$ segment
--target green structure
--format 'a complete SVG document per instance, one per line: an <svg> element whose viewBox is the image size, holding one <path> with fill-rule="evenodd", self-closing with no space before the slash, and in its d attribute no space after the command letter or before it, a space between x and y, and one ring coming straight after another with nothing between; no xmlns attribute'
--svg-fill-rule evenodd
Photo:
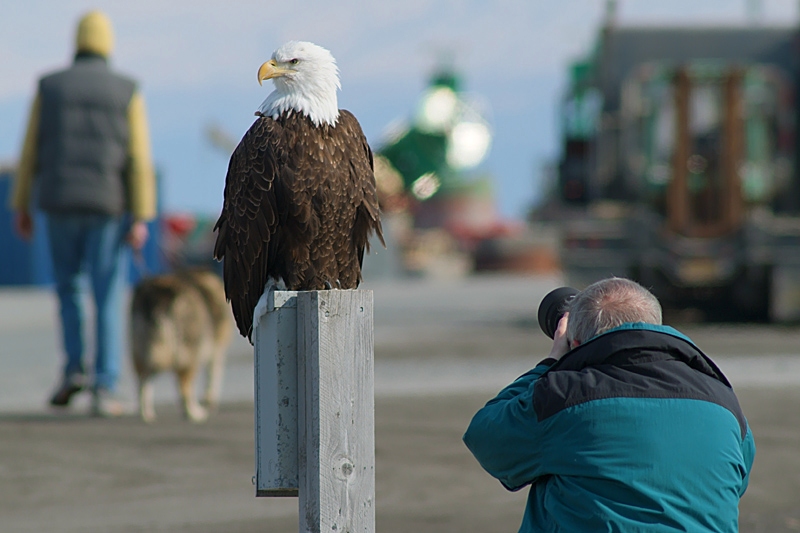
<svg viewBox="0 0 800 533"><path fill-rule="evenodd" d="M562 266L571 285L579 287L611 275L633 278L649 288L668 306L699 308L712 317L800 321L800 173L798 167L798 29L783 27L618 27L610 15L600 32L596 44L586 57L570 66L570 83L561 102L561 156L551 204L559 205Z"/></svg>
<svg viewBox="0 0 800 533"><path fill-rule="evenodd" d="M405 189L418 200L424 201L434 196L463 188L468 180L467 173L484 159L489 149L491 135L487 122L461 91L461 80L452 69L439 69L433 76L421 99L409 125L397 134L378 150L378 154L386 158L402 177Z"/></svg>

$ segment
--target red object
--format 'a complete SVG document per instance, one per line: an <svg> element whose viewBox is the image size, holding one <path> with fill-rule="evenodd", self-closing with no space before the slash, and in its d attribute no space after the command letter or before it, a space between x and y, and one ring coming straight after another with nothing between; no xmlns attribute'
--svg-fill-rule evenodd
<svg viewBox="0 0 800 533"><path fill-rule="evenodd" d="M165 230L170 234L180 237L184 237L196 227L196 221L193 215L187 214L171 214L164 217L163 222Z"/></svg>

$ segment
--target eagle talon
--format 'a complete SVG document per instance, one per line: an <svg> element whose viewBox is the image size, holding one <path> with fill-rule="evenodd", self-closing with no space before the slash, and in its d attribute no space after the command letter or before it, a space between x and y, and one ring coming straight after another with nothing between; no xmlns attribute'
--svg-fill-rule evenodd
<svg viewBox="0 0 800 533"><path fill-rule="evenodd" d="M267 296L267 312L271 312L275 310L275 305L274 300L275 292L277 288L275 284L270 284L267 288L268 293Z"/></svg>

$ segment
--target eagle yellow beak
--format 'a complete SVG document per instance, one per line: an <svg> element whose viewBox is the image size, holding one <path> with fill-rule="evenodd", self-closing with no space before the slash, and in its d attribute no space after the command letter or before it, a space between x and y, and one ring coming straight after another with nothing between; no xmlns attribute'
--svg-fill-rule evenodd
<svg viewBox="0 0 800 533"><path fill-rule="evenodd" d="M262 64L259 69L257 76L258 80L260 86L263 80L271 79L285 75L287 70L280 67L275 59L271 59L271 60Z"/></svg>

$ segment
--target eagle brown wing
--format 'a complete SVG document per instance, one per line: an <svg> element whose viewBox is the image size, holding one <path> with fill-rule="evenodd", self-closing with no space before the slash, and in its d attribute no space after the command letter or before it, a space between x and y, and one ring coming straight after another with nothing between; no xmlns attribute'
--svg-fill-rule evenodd
<svg viewBox="0 0 800 533"><path fill-rule="evenodd" d="M223 210L215 227L218 231L214 257L224 261L223 272L226 292L241 334L249 339L252 329L253 312L269 278L281 279L288 290L352 289L360 283L364 250L369 248L369 237L374 231L383 242L371 151L359 124L350 112L342 110L335 126L315 126L307 117L290 112L275 119L262 116L247 132L232 156L227 174Z"/></svg>
<svg viewBox="0 0 800 533"><path fill-rule="evenodd" d="M218 231L214 251L214 258L223 262L223 275L226 297L230 301L238 329L243 336L249 338L252 330L253 312L267 282L270 268L269 248L274 245L272 237L276 231L280 216L275 187L276 178L279 174L282 160L285 156L281 148L282 126L272 119L261 117L248 130L231 156L225 183L223 210L213 230Z"/></svg>
<svg viewBox="0 0 800 533"><path fill-rule="evenodd" d="M374 231L381 243L385 247L380 216L380 211L375 180L373 155L366 138L356 118L349 111L340 110L339 126L343 131L339 138L344 139L344 152L354 154L350 158L349 178L354 196L350 200L356 207L355 217L352 222L351 243L348 257L342 259L343 269L348 273L344 278L355 281L342 288L356 288L361 280L361 268L363 264L364 250L369 251L369 238ZM357 264L353 261L357 258Z"/></svg>

